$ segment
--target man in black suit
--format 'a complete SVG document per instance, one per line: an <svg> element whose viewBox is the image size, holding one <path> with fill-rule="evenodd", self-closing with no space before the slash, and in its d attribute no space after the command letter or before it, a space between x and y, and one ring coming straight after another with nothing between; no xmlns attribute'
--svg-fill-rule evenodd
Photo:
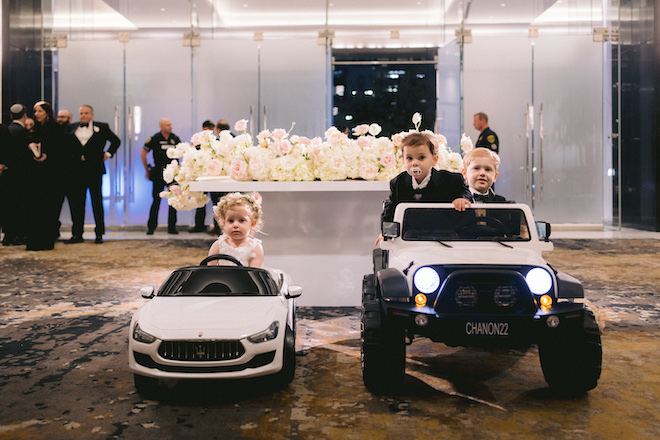
<svg viewBox="0 0 660 440"><path fill-rule="evenodd" d="M457 210L463 210L470 205L467 199L469 193L461 174L435 169L434 166L438 159L437 150L433 140L424 133L415 132L405 137L402 142L403 159L406 170L390 181L390 198L384 201L381 221L392 221L397 203L405 202L453 202Z"/></svg>
<svg viewBox="0 0 660 440"><path fill-rule="evenodd" d="M15 104L10 107L10 114L13 122L8 126L9 139L5 146L3 161L4 169L1 176L3 193L6 197L3 204L3 228L4 232L3 245L24 245L27 232L27 211L28 198L26 189L29 177L29 169L33 162L33 155L28 146L29 140L29 132L25 126L27 118L26 108L21 104Z"/></svg>
<svg viewBox="0 0 660 440"><path fill-rule="evenodd" d="M95 232L96 236L95 243L103 243L103 234L105 230L104 215L102 200L102 178L106 171L104 162L114 156L121 143L120 139L113 133L107 123L93 121L94 114L91 105L82 105L79 110L80 122L71 124L70 129L74 151L80 151L80 159L75 161L72 165L76 178L80 179L77 183L79 190L69 200L71 205L73 226L72 231L72 238L65 243L78 243L83 241L83 234L86 195L89 188L95 224ZM109 148L105 150L106 144L110 143Z"/></svg>

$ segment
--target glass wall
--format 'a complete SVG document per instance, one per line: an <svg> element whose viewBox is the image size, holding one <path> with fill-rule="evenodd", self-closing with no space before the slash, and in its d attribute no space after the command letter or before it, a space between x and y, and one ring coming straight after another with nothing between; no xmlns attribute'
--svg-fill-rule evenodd
<svg viewBox="0 0 660 440"><path fill-rule="evenodd" d="M501 142L502 165L496 190L507 198L531 204L544 220L563 223L602 223L611 199L608 171L611 151L607 136L611 111L603 97L603 90L608 88L603 43L593 43L592 28L603 24L601 5L578 0L554 3L541 0L526 2L515 10L483 3L435 1L425 2L387 1L377 5L346 1L282 4L270 2L251 3L252 16L241 1L155 2L151 1L43 0L48 33L67 37L65 46L45 51L55 56L57 107L76 111L83 102L94 106L96 119L110 123L123 140L120 154L112 159L104 187L109 225L144 225L152 192L139 158L143 143L157 131L160 117L172 119L174 132L184 141L200 129L204 119L250 120L252 135L264 128L293 128L292 133L310 137L322 135L332 122L332 49L382 51L416 48L437 53L436 95L427 98L436 103L435 129L447 137L450 145L457 145L463 131L475 140L479 134L472 127L473 113L485 111ZM461 29L471 30L471 40L460 49L453 34ZM576 26L573 18L586 8L588 18ZM178 224L192 223L192 213L182 212ZM537 36L529 37L527 29L537 27ZM101 22L106 15L116 17L114 22ZM542 15L547 21L537 24Z"/></svg>

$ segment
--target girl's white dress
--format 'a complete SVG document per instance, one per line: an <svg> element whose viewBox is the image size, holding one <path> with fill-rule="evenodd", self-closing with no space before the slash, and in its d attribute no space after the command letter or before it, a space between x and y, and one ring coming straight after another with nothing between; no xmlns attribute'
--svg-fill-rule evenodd
<svg viewBox="0 0 660 440"><path fill-rule="evenodd" d="M248 238L245 244L239 247L234 247L229 243L230 239L226 234L222 234L217 240L219 247L218 254L226 254L232 256L240 261L243 265L248 266L250 260L256 256L254 249L262 243L261 240L254 238ZM227 261L219 260L218 259L217 264L222 265L232 265L233 263Z"/></svg>

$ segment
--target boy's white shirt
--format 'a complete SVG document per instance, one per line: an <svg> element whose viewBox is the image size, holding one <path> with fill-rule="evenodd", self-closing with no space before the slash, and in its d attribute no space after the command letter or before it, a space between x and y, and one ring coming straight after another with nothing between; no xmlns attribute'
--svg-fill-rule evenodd
<svg viewBox="0 0 660 440"><path fill-rule="evenodd" d="M414 190L423 189L429 184L431 177L432 173L430 169L427 175L419 185L413 175L412 179L412 186Z"/></svg>

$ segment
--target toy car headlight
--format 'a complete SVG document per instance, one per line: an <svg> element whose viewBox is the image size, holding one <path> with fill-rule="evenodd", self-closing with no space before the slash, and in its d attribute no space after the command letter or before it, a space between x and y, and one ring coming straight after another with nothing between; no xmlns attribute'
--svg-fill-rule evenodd
<svg viewBox="0 0 660 440"><path fill-rule="evenodd" d="M415 287L421 292L427 294L435 292L438 288L440 284L440 277L437 271L430 267L424 267L417 270L413 278L413 282Z"/></svg>
<svg viewBox="0 0 660 440"><path fill-rule="evenodd" d="M552 278L548 271L539 267L537 267L530 270L527 274L525 278L527 284L531 292L537 295L542 295L550 291L552 287Z"/></svg>
<svg viewBox="0 0 660 440"><path fill-rule="evenodd" d="M158 338L146 332L141 329L138 323L136 323L134 328L132 334L133 339L139 342L145 343L149 344L154 342Z"/></svg>
<svg viewBox="0 0 660 440"><path fill-rule="evenodd" d="M247 338L250 342L255 343L259 343L268 341L276 338L278 334L279 326L279 322L273 321L267 329L263 331L250 336Z"/></svg>

